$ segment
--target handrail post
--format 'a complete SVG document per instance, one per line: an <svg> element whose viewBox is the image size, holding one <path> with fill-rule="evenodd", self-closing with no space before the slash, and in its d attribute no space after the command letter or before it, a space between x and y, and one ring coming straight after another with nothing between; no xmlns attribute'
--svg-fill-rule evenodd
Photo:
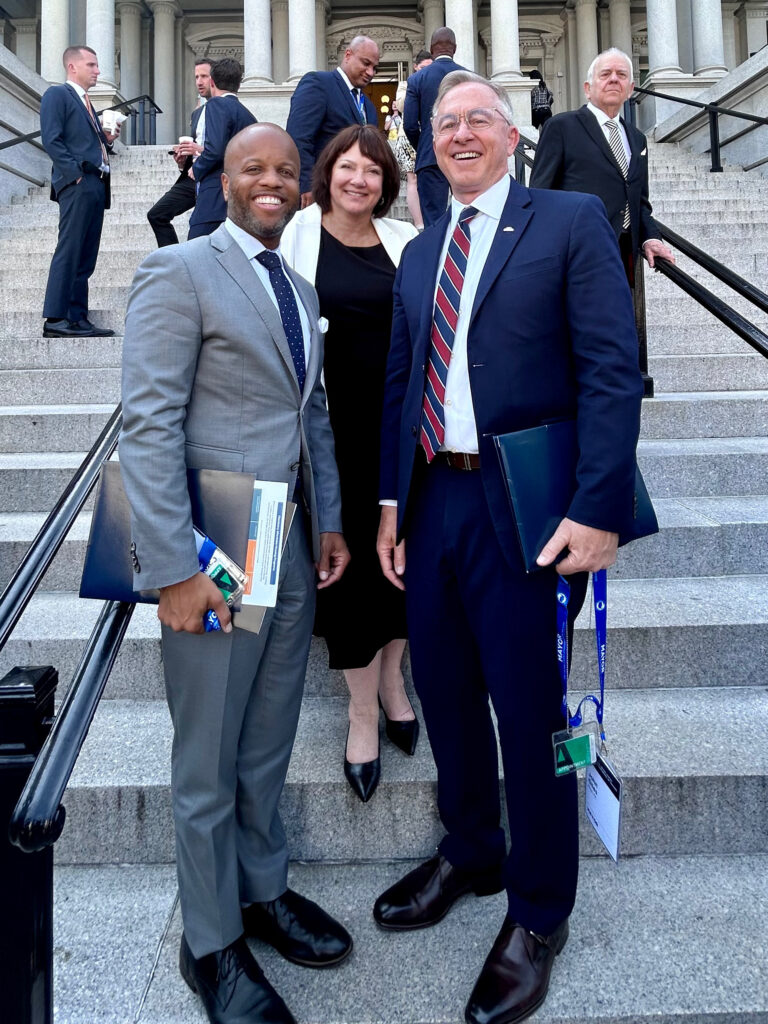
<svg viewBox="0 0 768 1024"><path fill-rule="evenodd" d="M525 184L525 163L521 155L517 152L516 148L514 155L515 177L517 183L524 186Z"/></svg>
<svg viewBox="0 0 768 1024"><path fill-rule="evenodd" d="M138 144L142 146L146 145L145 124L145 98L142 96L139 101L139 140Z"/></svg>
<svg viewBox="0 0 768 1024"><path fill-rule="evenodd" d="M131 128L131 146L137 146L137 110L132 106L130 110Z"/></svg>
<svg viewBox="0 0 768 1024"><path fill-rule="evenodd" d="M149 133L150 137L149 144L153 146L156 145L156 109L154 103L150 108L149 114L150 124Z"/></svg>
<svg viewBox="0 0 768 1024"><path fill-rule="evenodd" d="M3 1019L16 1024L53 1024L53 847L29 855L13 846L8 837L8 823L50 726L54 711L54 695L58 679L55 669L48 667L14 668L0 682L0 862L0 904L3 908L3 923L0 932L0 986Z"/></svg>
<svg viewBox="0 0 768 1024"><path fill-rule="evenodd" d="M639 366L643 382L643 397L648 398L654 396L654 382L648 371L648 358L646 312L644 277L644 261L642 257L638 257L634 265L633 301L635 318L635 322L638 339L638 354Z"/></svg>
<svg viewBox="0 0 768 1024"><path fill-rule="evenodd" d="M719 128L719 113L716 103L707 104L707 109L709 121L711 160L711 172L723 172L723 167L721 162Z"/></svg>

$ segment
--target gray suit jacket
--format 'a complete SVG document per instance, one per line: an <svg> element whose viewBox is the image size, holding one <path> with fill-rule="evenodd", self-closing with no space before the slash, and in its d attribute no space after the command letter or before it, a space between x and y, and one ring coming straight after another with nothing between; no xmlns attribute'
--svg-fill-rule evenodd
<svg viewBox="0 0 768 1024"><path fill-rule="evenodd" d="M315 290L295 272L288 271L306 309L312 332L304 393L299 393L298 383L279 313L239 246L223 226L210 235L155 251L142 262L134 279L126 315L122 391L124 425L119 447L122 476L131 506L136 589L157 588L187 579L198 570L186 482L186 467L244 471L262 479L287 482L290 498L299 472L311 508L314 557L319 557L319 532L341 531L340 497L332 434L320 377L323 361L323 338L318 325L319 309Z"/></svg>

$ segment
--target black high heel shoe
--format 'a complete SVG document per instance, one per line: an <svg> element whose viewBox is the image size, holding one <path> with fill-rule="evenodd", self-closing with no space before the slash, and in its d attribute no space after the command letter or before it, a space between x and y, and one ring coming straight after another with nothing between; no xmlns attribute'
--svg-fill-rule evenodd
<svg viewBox="0 0 768 1024"><path fill-rule="evenodd" d="M385 718L386 726L385 731L388 739L407 755L413 756L416 748L420 730L419 722L414 713L414 719L404 721L392 720L388 717L379 696L378 701Z"/></svg>
<svg viewBox="0 0 768 1024"><path fill-rule="evenodd" d="M352 763L347 760L346 753L349 731L348 725L347 740L345 742L344 773L349 785L362 802L367 802L374 793L380 780L381 771L380 760L378 756L372 761L361 763Z"/></svg>

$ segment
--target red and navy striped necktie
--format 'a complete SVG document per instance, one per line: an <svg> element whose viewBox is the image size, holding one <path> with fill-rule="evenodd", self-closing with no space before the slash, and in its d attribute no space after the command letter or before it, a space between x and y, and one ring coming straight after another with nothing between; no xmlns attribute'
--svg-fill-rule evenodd
<svg viewBox="0 0 768 1024"><path fill-rule="evenodd" d="M478 211L473 207L466 207L461 211L448 248L436 295L431 336L431 347L425 387L420 437L420 442L424 449L429 464L443 443L445 435L444 405L447 376L459 313L461 295L470 248L471 237L469 223Z"/></svg>

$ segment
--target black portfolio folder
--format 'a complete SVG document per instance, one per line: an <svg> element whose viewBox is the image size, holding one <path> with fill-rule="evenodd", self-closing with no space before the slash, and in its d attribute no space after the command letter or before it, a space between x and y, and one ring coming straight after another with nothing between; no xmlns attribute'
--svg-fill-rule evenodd
<svg viewBox="0 0 768 1024"><path fill-rule="evenodd" d="M134 581L140 583L141 575L134 576L132 563L130 509L117 462L108 462L103 465L98 484L80 590L80 597L131 602L158 603L158 590L134 591ZM255 478L249 474L208 469L187 469L193 523L240 566L245 566L251 508Z"/></svg>
<svg viewBox="0 0 768 1024"><path fill-rule="evenodd" d="M576 487L576 468L579 454L575 421L568 420L501 435L495 435L494 439L513 512L526 571L531 572L540 569L535 560L569 509ZM619 537L619 545L658 532L658 522L641 474L638 467L636 473L633 518L632 524Z"/></svg>

